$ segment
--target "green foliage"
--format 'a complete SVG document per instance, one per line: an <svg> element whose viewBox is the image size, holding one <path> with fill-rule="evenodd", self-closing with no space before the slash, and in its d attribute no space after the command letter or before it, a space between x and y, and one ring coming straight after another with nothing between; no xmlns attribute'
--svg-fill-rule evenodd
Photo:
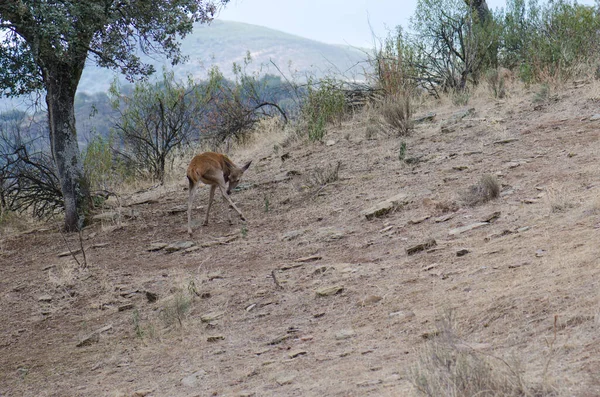
<svg viewBox="0 0 600 397"><path fill-rule="evenodd" d="M165 326L170 327L174 325L182 326L184 320L187 316L191 308L193 302L192 297L188 292L180 290L175 293L170 299L166 301L162 308L161 316Z"/></svg>
<svg viewBox="0 0 600 397"><path fill-rule="evenodd" d="M598 18L594 7L580 4L567 0L561 0L540 4L535 0L508 0L506 8L500 17L503 26L501 60L502 64L509 68L519 67L519 76L525 83L534 83L554 77L570 78L574 75L575 66L597 56L600 45L600 40L597 33L600 28L600 18Z"/></svg>
<svg viewBox="0 0 600 397"><path fill-rule="evenodd" d="M469 3L462 0L418 0L415 14L411 19L411 25L416 34L411 40L410 45L413 49L415 67L417 71L416 77L425 88L438 95L438 91L464 91L470 78L476 83L481 70L488 65L495 64L499 30L489 14L480 15L477 10L469 8Z"/></svg>
<svg viewBox="0 0 600 397"><path fill-rule="evenodd" d="M400 145L399 154L399 160L402 161L406 158L407 148L406 142L402 141Z"/></svg>
<svg viewBox="0 0 600 397"><path fill-rule="evenodd" d="M316 83L309 79L307 86L306 97L301 110L303 117L307 124L308 136L311 141L321 141L324 137L326 133L326 123L340 123L345 110L345 97L341 87L341 83L331 78L326 78Z"/></svg>
<svg viewBox="0 0 600 397"><path fill-rule="evenodd" d="M371 62L375 70L376 85L384 91L386 95L410 95L414 90L418 80L414 77L418 76L416 48L410 44L409 38L399 25L395 32L388 34L379 48L374 48L374 56Z"/></svg>
<svg viewBox="0 0 600 397"><path fill-rule="evenodd" d="M111 191L122 183L126 175L126 169L123 163L115 156L112 147L114 141L113 137L105 138L98 135L89 142L83 153L83 159L84 171L92 190L96 190Z"/></svg>
<svg viewBox="0 0 600 397"><path fill-rule="evenodd" d="M52 2L24 0L17 2L4 2L0 7L0 73L0 94L14 96L46 88L38 68L51 69L53 65L74 65L70 78L78 80L88 51L92 53L98 65L121 71L128 76L147 75L155 71L152 66L141 62L137 50L140 46L147 51L163 52L177 64L182 58L177 39L191 32L194 22L209 22L222 4L226 4L228 0L212 1L182 0L175 2L155 2L147 6L136 5L113 0L100 2L88 1Z"/></svg>

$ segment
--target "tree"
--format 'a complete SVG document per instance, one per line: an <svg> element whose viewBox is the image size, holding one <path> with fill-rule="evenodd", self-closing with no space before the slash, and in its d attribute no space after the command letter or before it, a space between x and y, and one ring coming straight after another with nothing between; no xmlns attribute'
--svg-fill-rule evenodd
<svg viewBox="0 0 600 397"><path fill-rule="evenodd" d="M459 92L465 90L469 78L475 78L486 62L492 62L496 55L492 54L497 46L496 32L485 1L453 0L418 0L415 14L411 20L413 28L417 34L414 43L418 56L417 65L420 74L426 76L426 83L435 91L439 87L446 91L450 90Z"/></svg>
<svg viewBox="0 0 600 397"><path fill-rule="evenodd" d="M118 136L122 140L124 151L120 153L130 162L134 164L137 171L149 172L154 179L164 182L166 161L172 150L189 141L192 136L199 128L200 122L206 113L212 87L210 82L203 87L195 85L190 77L186 84L175 81L174 73L164 71L162 80L152 84L145 81L137 84L130 96L121 95L118 85L112 84L110 92L113 106L120 114L114 128Z"/></svg>
<svg viewBox="0 0 600 397"><path fill-rule="evenodd" d="M151 65L144 64L136 54L139 49L145 53L161 53L171 59L175 65L182 57L177 39L184 36L192 30L194 22L206 22L211 20L219 7L230 0L175 0L167 1L145 0L0 0L0 95L15 96L42 90L46 92L46 100L51 150L59 178L64 201L66 231L74 231L81 227L89 208L89 191L81 163L75 125L74 100L79 81L87 59L92 58L99 66L111 68L122 72L130 79L151 74L154 70Z"/></svg>

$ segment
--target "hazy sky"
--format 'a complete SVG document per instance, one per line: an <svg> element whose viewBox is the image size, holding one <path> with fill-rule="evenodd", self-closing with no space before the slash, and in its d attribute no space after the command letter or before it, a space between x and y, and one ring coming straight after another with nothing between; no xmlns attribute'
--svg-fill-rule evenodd
<svg viewBox="0 0 600 397"><path fill-rule="evenodd" d="M356 46L369 47L372 42L371 27L378 37L385 37L388 30L400 24L408 28L408 20L414 13L417 0L294 0L230 0L230 4L219 14L219 19L243 22L260 25L316 40L328 43L348 44ZM494 9L506 6L506 0L487 0L489 7ZM578 0L580 4L593 4L595 0Z"/></svg>

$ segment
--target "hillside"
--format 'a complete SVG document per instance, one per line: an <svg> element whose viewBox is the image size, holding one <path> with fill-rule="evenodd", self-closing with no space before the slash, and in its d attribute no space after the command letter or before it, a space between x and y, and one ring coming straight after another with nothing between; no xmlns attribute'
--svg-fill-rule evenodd
<svg viewBox="0 0 600 397"><path fill-rule="evenodd" d="M159 74L164 65L174 69L177 77L184 78L190 75L197 79L205 79L208 71L213 65L219 67L226 77L231 78L233 61L241 65L248 51L252 57L252 64L249 70L254 71L261 69L261 65L266 65L262 69L263 73L280 74L277 69L270 65L270 61L274 62L288 78L295 74L302 79L307 74L321 77L331 72L351 78L362 78L363 69L367 67L364 61L366 57L363 51L349 46L333 45L323 43L259 26L237 22L215 20L209 25L196 25L195 30L182 41L182 53L188 57L188 61L173 67L161 57L143 57L144 61L154 65ZM110 84L114 79L114 73L110 70L98 68L90 62L84 70L78 92L106 92Z"/></svg>
<svg viewBox="0 0 600 397"><path fill-rule="evenodd" d="M520 396L600 396L598 326L600 255L600 144L598 82L577 83L535 102L536 91L508 84L509 99L497 101L485 90L472 97L466 117L455 116L464 109L445 101L420 105L417 114L437 113L433 121L420 124L405 141L408 161L399 161L400 138L381 134L367 139L364 131L376 114L371 111L353 116L327 133L326 144L313 144L272 133L230 155L239 164L254 159L240 190L232 196L249 221L245 225L232 215L233 225L228 224L223 199L217 197L208 227L199 227L208 193L206 188L198 192L194 217L196 228L192 239L186 233L184 161L172 186L126 195L100 211L106 217L82 233L88 267L81 270L70 255L56 256L68 250L57 223L37 226L25 232L16 226L4 228L0 244L0 347L0 396L415 396L416 369L424 376L442 378L444 368L464 362L444 361L440 374L428 369L425 360L439 357L444 348L478 358L466 376L491 377L488 368L506 382L521 381ZM500 197L478 206L464 206L461 196L485 174L494 175L501 183ZM397 209L369 220L360 212L396 195ZM191 248L170 253L156 244L190 242ZM323 179L340 162L339 175L319 188L314 182ZM429 247L409 255L406 249L433 240ZM65 238L73 251L81 245L76 234ZM431 344L442 348L434 355L422 355Z"/></svg>

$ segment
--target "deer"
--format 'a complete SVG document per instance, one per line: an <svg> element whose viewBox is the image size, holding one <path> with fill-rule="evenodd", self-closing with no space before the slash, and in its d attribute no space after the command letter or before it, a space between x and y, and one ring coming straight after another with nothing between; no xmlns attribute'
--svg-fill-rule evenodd
<svg viewBox="0 0 600 397"><path fill-rule="evenodd" d="M209 200L204 221L202 225L204 226L208 225L209 214L215 191L218 187L223 197L229 204L239 215L242 221L246 220L242 213L233 202L230 197L231 191L238 185L243 174L249 167L252 161L250 161L240 168L235 165L226 155L213 152L205 152L194 157L190 163L187 170L187 176L189 183L188 214L188 234L192 236L191 220L193 199L200 181L210 186Z"/></svg>

